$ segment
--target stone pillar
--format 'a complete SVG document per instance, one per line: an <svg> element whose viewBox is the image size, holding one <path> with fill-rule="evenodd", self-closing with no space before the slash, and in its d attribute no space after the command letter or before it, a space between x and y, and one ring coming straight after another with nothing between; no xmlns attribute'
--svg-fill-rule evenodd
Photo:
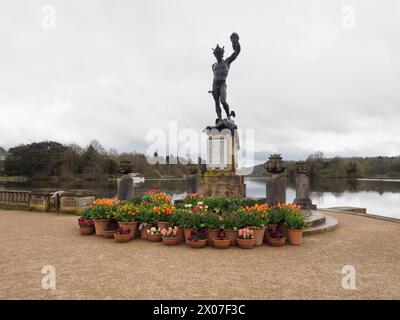
<svg viewBox="0 0 400 320"><path fill-rule="evenodd" d="M302 161L300 162L296 162L295 166L296 178L296 197L294 203L298 205L303 209L317 209L316 205L312 204L310 197L310 180L309 176L310 170L309 166L306 162Z"/></svg>
<svg viewBox="0 0 400 320"><path fill-rule="evenodd" d="M284 174L285 168L285 164L280 155L271 155L265 165L265 169L268 171L269 175L266 182L266 196L267 202L270 206L274 206L279 203L286 203L286 178Z"/></svg>
<svg viewBox="0 0 400 320"><path fill-rule="evenodd" d="M130 161L128 160L122 160L119 165L118 169L119 173L123 174L122 177L117 180L117 199L120 200L129 200L133 198L134 196L134 181L132 177L130 175L133 171L133 169Z"/></svg>
<svg viewBox="0 0 400 320"><path fill-rule="evenodd" d="M129 200L133 198L134 196L134 183L133 178L129 175L123 175L122 177L118 179L117 188L117 199L120 200Z"/></svg>
<svg viewBox="0 0 400 320"><path fill-rule="evenodd" d="M49 211L51 207L51 197L55 190L49 189L36 189L31 192L30 206L30 210L37 211Z"/></svg>

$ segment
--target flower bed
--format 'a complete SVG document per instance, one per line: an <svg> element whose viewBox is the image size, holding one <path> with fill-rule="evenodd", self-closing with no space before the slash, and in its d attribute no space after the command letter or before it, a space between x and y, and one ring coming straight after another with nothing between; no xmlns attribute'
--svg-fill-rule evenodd
<svg viewBox="0 0 400 320"><path fill-rule="evenodd" d="M297 245L301 244L301 234L305 224L304 217L299 207L293 204L280 204L271 208L266 204L260 204L252 199L243 199L233 195L225 197L207 197L196 194L188 194L182 201L175 205L172 201L170 196L156 190L152 190L147 193L130 201L119 201L111 199L97 199L90 208L85 211L79 221L80 227L94 224L97 234L107 232L112 221L115 229L115 221L122 227L130 230L129 235L132 240L136 233L140 232L142 238L152 237L148 240L156 242L167 237L167 233L178 241L182 239L185 232L186 243L196 246L208 244L211 246L215 243L229 247L228 240L230 245L236 245L239 238L242 247L252 247L252 243L257 246L261 246L264 241L271 243L277 238L284 244L287 232L291 244Z"/></svg>

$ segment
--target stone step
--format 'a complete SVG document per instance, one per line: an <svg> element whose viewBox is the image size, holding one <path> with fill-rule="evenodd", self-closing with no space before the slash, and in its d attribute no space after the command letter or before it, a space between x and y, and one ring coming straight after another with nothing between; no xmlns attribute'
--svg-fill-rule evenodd
<svg viewBox="0 0 400 320"><path fill-rule="evenodd" d="M324 224L325 222L325 215L324 215L320 212L317 210L304 210L305 214L305 220L306 224L308 227L312 227Z"/></svg>
<svg viewBox="0 0 400 320"><path fill-rule="evenodd" d="M310 235L325 232L330 231L336 228L338 224L338 221L334 218L330 216L326 215L323 217L325 218L325 222L322 224L305 228L303 231L303 235Z"/></svg>

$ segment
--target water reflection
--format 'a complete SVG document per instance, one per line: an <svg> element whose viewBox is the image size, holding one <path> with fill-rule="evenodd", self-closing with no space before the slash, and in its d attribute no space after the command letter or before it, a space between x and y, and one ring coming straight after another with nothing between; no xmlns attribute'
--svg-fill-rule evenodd
<svg viewBox="0 0 400 320"><path fill-rule="evenodd" d="M310 195L314 203L319 207L324 208L338 206L346 206L363 207L367 208L367 212L391 217L400 218L400 180L393 180L385 179L381 180L365 179L352 180L350 179L316 179L311 182L311 191ZM116 197L117 193L116 183L114 181L106 182L87 181L67 183L50 183L43 181L29 183L0 183L0 189L25 189L29 190L37 188L51 188L63 190L70 189L91 189L96 191L99 197ZM158 189L173 196L174 199L183 197L186 192L194 192L196 188L195 180L171 179L165 180L146 180L145 183L135 186L135 194L142 194L151 189ZM266 197L266 179L262 177L260 178L245 178L247 196L256 197ZM295 199L295 181L287 181L286 198L289 203Z"/></svg>

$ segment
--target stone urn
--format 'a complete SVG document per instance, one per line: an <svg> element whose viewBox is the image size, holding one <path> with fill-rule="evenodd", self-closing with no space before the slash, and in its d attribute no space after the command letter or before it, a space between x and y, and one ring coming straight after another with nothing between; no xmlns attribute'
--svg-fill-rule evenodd
<svg viewBox="0 0 400 320"><path fill-rule="evenodd" d="M120 161L117 171L122 174L128 174L133 172L133 168L130 160L125 159L125 160Z"/></svg>
<svg viewBox="0 0 400 320"><path fill-rule="evenodd" d="M282 173L285 169L285 164L280 154L273 154L269 156L269 160L266 162L265 167L265 168L269 173L278 174Z"/></svg>
<svg viewBox="0 0 400 320"><path fill-rule="evenodd" d="M296 173L301 174L309 174L310 172L310 168L308 164L304 161L297 161L295 165L295 169Z"/></svg>

